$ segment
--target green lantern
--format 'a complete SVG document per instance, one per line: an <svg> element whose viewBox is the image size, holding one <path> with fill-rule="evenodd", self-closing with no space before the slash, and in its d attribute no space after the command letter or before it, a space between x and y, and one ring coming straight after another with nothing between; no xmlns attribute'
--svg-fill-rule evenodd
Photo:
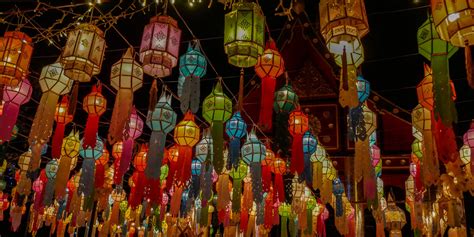
<svg viewBox="0 0 474 237"><path fill-rule="evenodd" d="M213 163L214 168L218 174L221 174L224 166L223 153L223 149L224 145L223 143L224 123L231 117L232 113L232 102L223 92L221 82L219 81L214 88L210 95L205 98L203 102L202 113L205 120L211 124L211 132L213 143L213 152L214 156Z"/></svg>
<svg viewBox="0 0 474 237"><path fill-rule="evenodd" d="M232 193L232 211L235 212L240 212L242 188L242 181L246 176L248 172L248 167L241 161L238 167L234 167L231 169L229 174L232 179L233 190Z"/></svg>
<svg viewBox="0 0 474 237"><path fill-rule="evenodd" d="M412 152L418 159L422 160L423 154L423 146L422 142L417 139L415 139L412 144Z"/></svg>
<svg viewBox="0 0 474 237"><path fill-rule="evenodd" d="M289 113L295 109L298 103L298 97L296 93L295 93L290 85L285 85L276 92L275 93L274 105L274 109L277 113L284 112Z"/></svg>
<svg viewBox="0 0 474 237"><path fill-rule="evenodd" d="M225 15L224 45L225 51L228 56L229 63L237 67L252 67L257 63L258 57L264 52L264 21L265 19L260 7L258 4L250 2L238 2L233 4L232 11Z"/></svg>

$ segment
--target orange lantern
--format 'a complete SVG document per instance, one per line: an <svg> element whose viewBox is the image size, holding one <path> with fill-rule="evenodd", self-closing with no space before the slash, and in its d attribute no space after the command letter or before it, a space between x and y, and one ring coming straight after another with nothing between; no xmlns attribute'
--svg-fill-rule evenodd
<svg viewBox="0 0 474 237"><path fill-rule="evenodd" d="M276 157L273 161L272 163L271 170L274 175L275 175L274 184L274 193L273 191L274 196L273 200L276 200L277 197L280 202L285 202L285 195L283 179L282 175L286 172L286 162L282 159L278 157Z"/></svg>
<svg viewBox="0 0 474 237"><path fill-rule="evenodd" d="M263 189L266 193L270 191L271 181L271 170L273 163L274 158L275 160L275 155L273 151L271 149L269 142L267 142L266 147L266 153L265 158L261 161L262 171L262 183Z"/></svg>
<svg viewBox="0 0 474 237"><path fill-rule="evenodd" d="M69 105L69 101L68 96L64 96L61 100L62 101L57 104L55 111L55 116L54 118L56 122L56 126L52 142L52 153L51 153L53 158L60 158L61 154L61 148L64 136L65 126L73 120L73 115L68 112Z"/></svg>
<svg viewBox="0 0 474 237"><path fill-rule="evenodd" d="M136 155L133 162L133 165L135 169L133 176L134 187L132 188L129 203L132 208L134 208L140 204L144 196L145 189L146 179L144 172L146 168L147 160L148 147L146 144L142 144L140 151Z"/></svg>
<svg viewBox="0 0 474 237"><path fill-rule="evenodd" d="M275 42L271 38L267 43L266 49L261 56L259 56L255 69L256 74L261 78L261 99L259 121L259 125L267 130L270 130L272 126L272 122L273 100L276 82L276 78L280 76L284 71L284 61L281 55L277 50Z"/></svg>
<svg viewBox="0 0 474 237"><path fill-rule="evenodd" d="M98 131L99 119L102 114L106 111L107 100L105 98L101 93L101 86L100 84L92 87L92 92L85 96L83 102L83 109L89 114L86 125L84 133L83 144L83 148L89 147L94 148L96 144L96 138Z"/></svg>
<svg viewBox="0 0 474 237"><path fill-rule="evenodd" d="M308 117L301 111L299 107L294 110L294 111L290 113L288 122L289 124L289 131L293 137L292 148L292 159L290 169L292 173L297 172L298 174L302 174L304 170L304 163L303 140L303 136L305 132L309 129Z"/></svg>
<svg viewBox="0 0 474 237"><path fill-rule="evenodd" d="M104 145L103 153L102 156L95 160L95 180L94 180L96 189L97 188L101 188L104 186L105 174L105 165L108 163L110 154Z"/></svg>
<svg viewBox="0 0 474 237"><path fill-rule="evenodd" d="M0 38L0 87L9 86L14 87L18 85L20 81L26 78L32 54L33 48L32 43L32 39L24 33L17 31L6 31L3 38Z"/></svg>
<svg viewBox="0 0 474 237"><path fill-rule="evenodd" d="M433 89L433 82L432 71L430 67L426 64L424 64L424 78L417 86L417 91L418 101L420 105L427 109L431 111L433 111L434 107L434 101L435 99ZM452 100L456 100L456 94L454 86L454 84L450 79L450 85L452 96Z"/></svg>
<svg viewBox="0 0 474 237"><path fill-rule="evenodd" d="M172 186L171 185L173 180L178 170L178 169L179 149L177 145L173 145L167 150L165 159L168 161L169 170L168 173L166 183L167 190L168 189Z"/></svg>

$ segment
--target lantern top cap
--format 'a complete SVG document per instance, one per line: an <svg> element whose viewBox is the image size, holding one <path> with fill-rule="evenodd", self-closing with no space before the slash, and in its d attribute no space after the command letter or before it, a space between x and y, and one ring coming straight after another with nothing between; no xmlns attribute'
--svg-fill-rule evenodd
<svg viewBox="0 0 474 237"><path fill-rule="evenodd" d="M167 15L158 15L160 16L155 16L150 19L150 23L164 23L173 25L174 27L178 27L178 25L177 21L173 18Z"/></svg>
<svg viewBox="0 0 474 237"><path fill-rule="evenodd" d="M101 29L94 25L89 23L83 23L79 25L78 25L76 29L78 29L82 30L91 31L97 34L102 37L104 37L104 33Z"/></svg>
<svg viewBox="0 0 474 237"><path fill-rule="evenodd" d="M235 2L232 6L232 10L253 10L258 9L260 13L261 12L261 8L260 7L257 3L253 2L237 1L239 2Z"/></svg>
<svg viewBox="0 0 474 237"><path fill-rule="evenodd" d="M32 43L32 39L26 34L20 31L16 30L14 31L7 31L4 33L4 37L7 38L13 38L17 39L24 40L28 43Z"/></svg>
<svg viewBox="0 0 474 237"><path fill-rule="evenodd" d="M131 47L129 47L122 57L123 58L129 59L133 59L134 49Z"/></svg>

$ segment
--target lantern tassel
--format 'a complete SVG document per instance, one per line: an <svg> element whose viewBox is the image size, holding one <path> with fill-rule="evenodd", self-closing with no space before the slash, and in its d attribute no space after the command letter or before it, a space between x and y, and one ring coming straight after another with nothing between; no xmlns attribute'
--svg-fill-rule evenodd
<svg viewBox="0 0 474 237"><path fill-rule="evenodd" d="M191 191L192 197L197 197L199 196L200 188L200 177L195 175L192 176Z"/></svg>
<svg viewBox="0 0 474 237"><path fill-rule="evenodd" d="M251 176L252 180L252 184L253 200L258 204L262 202L263 200L262 181L262 171L261 164L258 162L252 162L250 165Z"/></svg>
<svg viewBox="0 0 474 237"><path fill-rule="evenodd" d="M123 135L123 131L125 127L128 120L129 120L132 109L133 95L133 91L126 89L121 89L117 91L117 96L115 102L111 120L109 128L108 138L109 144L113 144L117 142L122 140Z"/></svg>
<svg viewBox="0 0 474 237"><path fill-rule="evenodd" d="M157 85L157 80L153 80L153 82L149 92L149 104L148 111L154 111L156 103L157 103L158 99L157 94L158 90Z"/></svg>
<svg viewBox="0 0 474 237"><path fill-rule="evenodd" d="M456 138L452 127L448 127L444 125L440 119L435 121L435 128L434 132L437 150L438 152L438 158L445 164L450 163L448 162L453 162L459 158L459 154L457 150L457 146L455 138Z"/></svg>
<svg viewBox="0 0 474 237"><path fill-rule="evenodd" d="M95 160L92 158L86 158L88 159L83 159L82 167L82 171L79 183L78 192L79 194L83 194L86 197L90 196L93 192L94 182L95 164Z"/></svg>
<svg viewBox="0 0 474 237"><path fill-rule="evenodd" d="M447 126L451 126L452 122L457 122L457 113L453 99L454 97L453 92L449 78L449 64L448 57L446 53L442 54L432 56L432 70L433 84L434 106L434 111L435 119L441 118L442 122ZM470 86L474 86L472 79L472 70L471 73L468 73L468 78ZM471 67L471 62L468 66ZM469 45L465 48L468 49Z"/></svg>
<svg viewBox="0 0 474 237"><path fill-rule="evenodd" d="M241 203L242 184L242 180L240 179L234 179L233 182L232 202L232 211L237 213L241 211L241 207L240 209Z"/></svg>
<svg viewBox="0 0 474 237"><path fill-rule="evenodd" d="M3 112L1 116L0 117L0 123L2 127L2 129L0 129L0 142L8 141L10 140L13 128L15 125L19 112L19 105L15 103L13 103L7 102L9 103L4 103L3 108Z"/></svg>
<svg viewBox="0 0 474 237"><path fill-rule="evenodd" d="M286 216L281 216L281 235L279 236L284 237L288 237L288 217Z"/></svg>
<svg viewBox="0 0 474 237"><path fill-rule="evenodd" d="M166 134L161 131L152 131L151 136L149 142L150 145L147 154L147 163L145 171L145 176L149 179L160 179L161 169L156 167L161 167L163 160L166 141Z"/></svg>
<svg viewBox="0 0 474 237"><path fill-rule="evenodd" d="M304 163L303 142L303 135L301 134L293 134L292 153L292 158L290 166L290 171L293 173L297 172L298 174L302 174L304 170Z"/></svg>
<svg viewBox="0 0 474 237"><path fill-rule="evenodd" d="M249 214L247 210L243 209L240 214L240 231L245 232L247 230L248 226Z"/></svg>
<svg viewBox="0 0 474 237"><path fill-rule="evenodd" d="M137 178L134 179L135 184L133 192L133 199L131 196L129 204L132 209L135 209L141 202L142 201L145 187L145 177L144 172L141 172L135 171L133 175L133 176Z"/></svg>
<svg viewBox="0 0 474 237"><path fill-rule="evenodd" d="M216 121L212 122L212 129L211 133L213 141L213 164L214 168L217 173L217 174L221 174L223 170L224 166L223 153L224 140L223 142L224 124L220 121Z"/></svg>
<svg viewBox="0 0 474 237"><path fill-rule="evenodd" d="M61 200L65 195L67 183L69 178L71 162L71 158L66 156L62 156L59 160L58 170L56 174L55 191L55 195L56 199Z"/></svg>
<svg viewBox="0 0 474 237"><path fill-rule="evenodd" d="M218 197L217 204L217 210L224 210L225 212L226 207L230 200L230 193L228 188L229 186L229 175L225 174L219 175L219 178L218 178L216 190L219 198Z"/></svg>
<svg viewBox="0 0 474 237"><path fill-rule="evenodd" d="M171 198L170 210L170 214L174 217L176 217L178 216L181 204L181 199L183 191L183 187L181 186L178 187L176 186L173 194ZM206 217L205 219L207 219Z"/></svg>
<svg viewBox="0 0 474 237"><path fill-rule="evenodd" d="M273 205L273 201L270 194L269 194L265 200L264 211L264 227L267 229L271 229L273 225Z"/></svg>
<svg viewBox="0 0 474 237"><path fill-rule="evenodd" d="M179 153L178 151L180 162L180 181L184 183L188 181L190 179L191 175L192 152L192 147L188 146L179 146Z"/></svg>
<svg viewBox="0 0 474 237"><path fill-rule="evenodd" d="M265 77L262 79L261 90L261 101L260 106L259 123L258 123L261 128L265 131L271 131L272 127L273 102L274 94L275 93L276 79L274 78L269 77Z"/></svg>
<svg viewBox="0 0 474 237"><path fill-rule="evenodd" d="M311 165L310 156L312 155L305 153L304 156L304 170L301 176L306 182L306 184L310 187L312 187L312 181L313 181L311 169L312 163Z"/></svg>
<svg viewBox="0 0 474 237"><path fill-rule="evenodd" d="M369 208L372 207L373 204L377 202L376 188L376 184L375 175L373 169L371 170L373 171L365 171L364 174L364 191L365 197L367 201L367 205Z"/></svg>
<svg viewBox="0 0 474 237"><path fill-rule="evenodd" d="M53 137L52 142L52 150L51 154L53 158L59 159L61 156L61 151L62 143L64 136L65 128L66 124L62 123L57 123L56 126Z"/></svg>
<svg viewBox="0 0 474 237"><path fill-rule="evenodd" d="M440 174L439 167L439 161L437 157L436 149L436 145L433 139L433 135L432 130L423 131L423 145L424 149L423 158L423 167L422 165L423 173L423 183L428 186L435 184Z"/></svg>
<svg viewBox="0 0 474 237"><path fill-rule="evenodd" d="M317 233L322 237L326 237L326 228L325 224L326 225L325 221L324 216L323 214L319 214L317 222Z"/></svg>
<svg viewBox="0 0 474 237"><path fill-rule="evenodd" d="M271 168L267 165L262 165L262 183L263 189L265 192L269 192L270 191L271 183L271 177L272 179L271 172Z"/></svg>
<svg viewBox="0 0 474 237"><path fill-rule="evenodd" d="M275 174L274 187L274 192L278 198L278 199L280 202L284 202L285 200L285 194L284 187L283 178L281 174ZM276 198L273 199L276 200Z"/></svg>
<svg viewBox="0 0 474 237"><path fill-rule="evenodd" d="M45 92L42 96L40 101L36 112L35 117L32 123L28 140L30 145L35 142L40 143L44 143L48 140L51 135L53 127L54 117L55 115L56 105L59 100L59 95L52 92Z"/></svg>
<svg viewBox="0 0 474 237"><path fill-rule="evenodd" d="M48 206L52 204L53 200L55 184L55 178L51 178L53 179L48 179L48 180L44 189L43 194L43 204L44 206Z"/></svg>
<svg viewBox="0 0 474 237"><path fill-rule="evenodd" d="M199 77L192 76L188 76L185 80L183 86L182 93L180 99L180 108L183 113L185 113L190 110L194 113L194 114L198 112L200 104L200 81Z"/></svg>
<svg viewBox="0 0 474 237"><path fill-rule="evenodd" d="M120 165L121 166L117 167L118 172L116 172L117 176L114 176L115 184L119 184L122 183L124 174L129 170L130 163L132 158L133 150L133 146L134 142L132 138L129 138L123 141L122 154L122 155L120 159Z"/></svg>
<svg viewBox="0 0 474 237"><path fill-rule="evenodd" d="M71 115L75 114L77 103L78 96L79 90L79 82L75 82L72 90L69 102L68 109L68 114Z"/></svg>
<svg viewBox="0 0 474 237"><path fill-rule="evenodd" d="M96 189L101 188L104 186L105 172L105 168L103 164L96 164L95 171L95 183L94 185Z"/></svg>
<svg viewBox="0 0 474 237"><path fill-rule="evenodd" d="M467 80L470 87L474 89L474 81L472 67L472 58L470 46L468 40L466 40L465 45L465 58L466 70Z"/></svg>
<svg viewBox="0 0 474 237"><path fill-rule="evenodd" d="M178 169L177 165L178 167L177 161L173 161L169 160L169 170L166 182L166 189L169 190L171 188L172 184L173 181L176 175Z"/></svg>
<svg viewBox="0 0 474 237"><path fill-rule="evenodd" d="M100 117L96 115L90 114L89 114L86 125L84 133L83 143L82 145L84 149L87 147L95 148L97 137L99 122Z"/></svg>
<svg viewBox="0 0 474 237"><path fill-rule="evenodd" d="M231 166L227 167L229 168L229 171L232 167L237 168L239 163L240 153L241 147L240 149L241 142L240 138L234 138L230 140L229 149L229 159Z"/></svg>
<svg viewBox="0 0 474 237"><path fill-rule="evenodd" d="M310 236L312 236L313 232L313 220L312 209L307 209L306 212L306 219L307 223L306 226L307 224L306 234Z"/></svg>

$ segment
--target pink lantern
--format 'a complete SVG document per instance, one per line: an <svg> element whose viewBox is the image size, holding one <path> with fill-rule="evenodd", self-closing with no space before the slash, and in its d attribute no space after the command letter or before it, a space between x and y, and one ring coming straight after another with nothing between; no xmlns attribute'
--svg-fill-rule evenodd
<svg viewBox="0 0 474 237"><path fill-rule="evenodd" d="M463 141L465 145L468 145L471 150L471 161L474 155L474 121L472 121L471 124L470 128L467 130L463 137Z"/></svg>
<svg viewBox="0 0 474 237"><path fill-rule="evenodd" d="M145 73L154 77L165 77L171 75L171 69L177 65L179 50L181 31L178 27L177 21L169 16L164 15L160 16L156 16L151 19L149 24L145 26L140 48L140 60L143 64L144 71Z"/></svg>
<svg viewBox="0 0 474 237"><path fill-rule="evenodd" d="M12 130L16 122L19 112L20 106L24 104L30 100L32 91L32 87L29 81L25 78L26 79L21 80L17 86L13 87L5 86L3 93L3 98L4 102L2 115L0 117L0 123L1 127L0 132L0 143L5 141L9 141L11 137Z"/></svg>
<svg viewBox="0 0 474 237"><path fill-rule="evenodd" d="M125 173L129 168L132 156L133 150L134 140L139 137L142 133L144 124L142 119L138 115L135 108L132 108L132 113L131 113L129 121L124 130L124 134L122 148L122 152L119 164L119 167L115 170L114 179L115 184L121 184Z"/></svg>
<svg viewBox="0 0 474 237"><path fill-rule="evenodd" d="M378 146L374 145L372 145L371 150L372 166L375 167L380 161L381 156L380 149Z"/></svg>

